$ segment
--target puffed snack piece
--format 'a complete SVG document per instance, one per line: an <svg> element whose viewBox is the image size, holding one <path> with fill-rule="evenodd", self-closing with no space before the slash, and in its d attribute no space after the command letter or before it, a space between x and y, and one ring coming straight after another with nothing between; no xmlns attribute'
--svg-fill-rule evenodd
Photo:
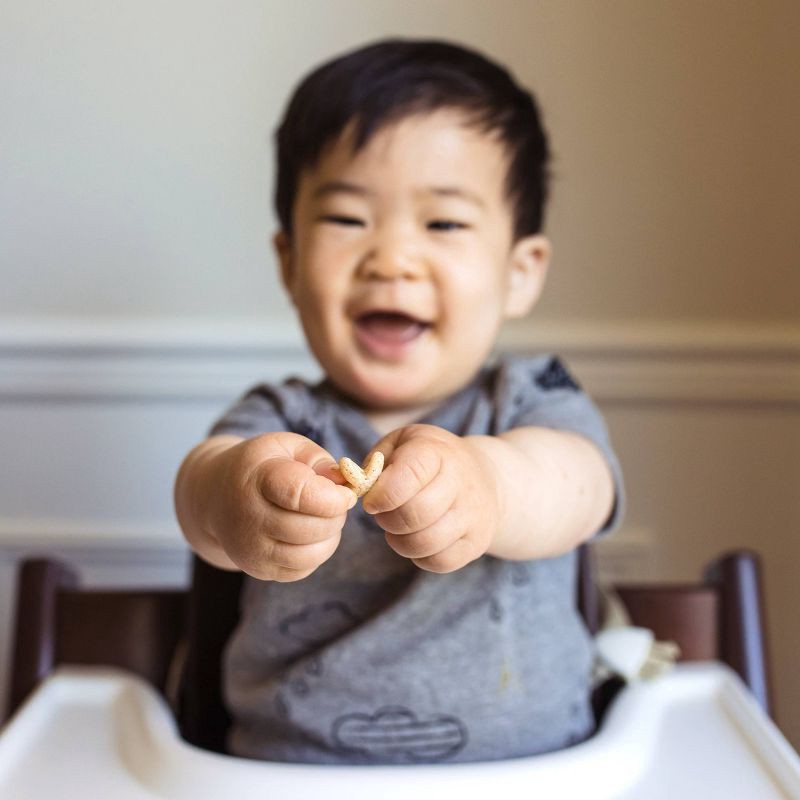
<svg viewBox="0 0 800 800"><path fill-rule="evenodd" d="M357 497L362 497L373 485L381 473L384 465L384 456L382 452L376 450L366 463L364 469L347 457L340 458L338 466L343 476Z"/></svg>

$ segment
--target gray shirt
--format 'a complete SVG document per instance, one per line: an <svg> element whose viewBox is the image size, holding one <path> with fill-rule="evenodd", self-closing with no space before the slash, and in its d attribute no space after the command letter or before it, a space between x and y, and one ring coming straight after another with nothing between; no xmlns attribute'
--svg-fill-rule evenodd
<svg viewBox="0 0 800 800"><path fill-rule="evenodd" d="M380 529L359 503L348 515L340 545L333 556L306 579L288 584L244 578L239 623L224 653L224 692L232 723L228 746L232 754L276 761L361 764L476 761L514 757L558 749L585 739L594 730L589 698L592 645L576 608L576 553L544 560L510 561L485 556L450 574L424 572L389 548ZM533 425L574 431L592 439L606 455L616 481L616 505L602 532L615 528L621 515L623 491L620 470L599 412L556 357L507 357L483 369L471 383L420 420L460 435L496 435L515 427ZM314 387L291 379L281 386L256 386L215 425L212 432L251 437L265 432L288 430L310 437L337 458L345 454L360 463L380 437L369 421L326 381Z"/></svg>

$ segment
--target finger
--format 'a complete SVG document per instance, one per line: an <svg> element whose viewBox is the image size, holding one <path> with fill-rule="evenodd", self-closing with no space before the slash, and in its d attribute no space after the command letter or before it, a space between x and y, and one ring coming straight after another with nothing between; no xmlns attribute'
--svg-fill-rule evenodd
<svg viewBox="0 0 800 800"><path fill-rule="evenodd" d="M335 483L326 477L316 474L310 466L286 457L273 457L258 467L256 480L262 496L269 502L283 509L321 517L334 517L344 513L355 504L355 499L351 490Z"/></svg>
<svg viewBox="0 0 800 800"><path fill-rule="evenodd" d="M252 577L262 581L291 582L297 581L307 577L314 572L316 568L312 568L303 570L293 570L263 561L258 562L247 562L237 563L237 566L245 573Z"/></svg>
<svg viewBox="0 0 800 800"><path fill-rule="evenodd" d="M406 426L394 430L379 440L366 456L364 464L368 462L374 452L380 451L384 456L387 463L394 452L400 444L408 439L409 435L409 429L414 426Z"/></svg>
<svg viewBox="0 0 800 800"><path fill-rule="evenodd" d="M313 469L319 464L335 462L331 454L321 446L307 437L290 432L280 432L274 435L284 453L293 460L306 464Z"/></svg>
<svg viewBox="0 0 800 800"><path fill-rule="evenodd" d="M304 579L313 573L316 568L300 571L287 569L273 565L268 571L268 575L264 579L282 583L289 582L295 582Z"/></svg>
<svg viewBox="0 0 800 800"><path fill-rule="evenodd" d="M336 535L325 540L310 544L290 544L273 540L267 554L267 560L278 567L301 572L311 568L315 569L330 558L336 550L340 542L341 532L339 531Z"/></svg>
<svg viewBox="0 0 800 800"><path fill-rule="evenodd" d="M285 582L298 580L310 574L333 555L341 539L341 529L337 529L335 534L320 542L307 545L290 544L277 541L261 533L249 537L250 545L239 542L240 546L226 551L237 566L248 574L262 580L274 580Z"/></svg>
<svg viewBox="0 0 800 800"><path fill-rule="evenodd" d="M448 479L446 471L440 471L436 477L407 502L395 509L375 514L375 520L384 531L394 534L413 534L431 526L445 514L452 505L456 496L457 488L452 480Z"/></svg>
<svg viewBox="0 0 800 800"><path fill-rule="evenodd" d="M308 465L314 472L327 478L338 485L344 485L344 480L339 471L337 462L329 452L312 440L304 436L288 432L279 432L275 437L281 452L292 460Z"/></svg>
<svg viewBox="0 0 800 800"><path fill-rule="evenodd" d="M270 539L290 545L309 545L327 541L338 536L346 521L346 515L342 514L338 517L323 517L304 514L287 510L273 506L258 534L266 534Z"/></svg>
<svg viewBox="0 0 800 800"><path fill-rule="evenodd" d="M316 473L326 478L336 484L342 486L349 486L338 465L334 460L330 462L323 462L315 465L313 468Z"/></svg>
<svg viewBox="0 0 800 800"><path fill-rule="evenodd" d="M430 556L412 559L413 563L422 570L438 573L446 573L455 571L465 566L472 561L479 557L480 553L476 552L474 546L463 536L441 552Z"/></svg>
<svg viewBox="0 0 800 800"><path fill-rule="evenodd" d="M398 447L391 455L391 461L365 496L363 504L364 510L372 514L378 514L396 509L408 502L439 475L443 464L440 450L429 441L419 439L409 441Z"/></svg>
<svg viewBox="0 0 800 800"><path fill-rule="evenodd" d="M462 536L462 531L455 517L455 513L451 508L437 522L423 530L407 534L399 534L386 533L385 538L390 547L401 556L414 560L431 556L446 550Z"/></svg>

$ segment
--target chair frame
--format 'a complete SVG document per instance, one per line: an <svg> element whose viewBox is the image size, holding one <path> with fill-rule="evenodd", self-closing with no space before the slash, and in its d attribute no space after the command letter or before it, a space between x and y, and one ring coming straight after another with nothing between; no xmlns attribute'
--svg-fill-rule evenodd
<svg viewBox="0 0 800 800"><path fill-rule="evenodd" d="M59 560L36 558L23 560L18 571L16 613L7 710L9 716L51 671L60 663L100 664L123 667L140 675L165 693L175 651L184 634L188 593L182 589L81 589L78 574L69 565Z"/></svg>
<svg viewBox="0 0 800 800"><path fill-rule="evenodd" d="M652 630L658 640L673 640L680 646L682 661L719 660L736 671L764 711L772 717L773 699L769 667L767 628L762 583L761 558L749 548L724 552L704 569L702 583L621 583L613 587L625 606L632 624ZM593 555L589 546L582 545L579 552L578 604L588 628L594 635L600 628L600 599L596 587ZM595 707L599 717L622 682L607 688L595 698Z"/></svg>

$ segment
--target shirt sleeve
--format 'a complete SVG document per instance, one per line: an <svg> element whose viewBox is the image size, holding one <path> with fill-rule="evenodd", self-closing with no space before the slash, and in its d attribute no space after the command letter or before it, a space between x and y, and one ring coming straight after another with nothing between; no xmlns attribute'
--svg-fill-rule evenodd
<svg viewBox="0 0 800 800"><path fill-rule="evenodd" d="M222 416L214 423L209 432L209 436L224 434L249 438L265 433L283 431L291 429L285 413L286 404L285 387L279 387L263 384L252 388L224 412Z"/></svg>
<svg viewBox="0 0 800 800"><path fill-rule="evenodd" d="M527 358L519 357L506 359L501 366L497 387L500 431L519 427L534 426L570 431L583 436L593 442L604 455L612 473L615 489L614 506L607 520L595 536L607 535L620 526L625 510L625 492L621 467L612 446L606 424L599 410L557 356L548 355Z"/></svg>

